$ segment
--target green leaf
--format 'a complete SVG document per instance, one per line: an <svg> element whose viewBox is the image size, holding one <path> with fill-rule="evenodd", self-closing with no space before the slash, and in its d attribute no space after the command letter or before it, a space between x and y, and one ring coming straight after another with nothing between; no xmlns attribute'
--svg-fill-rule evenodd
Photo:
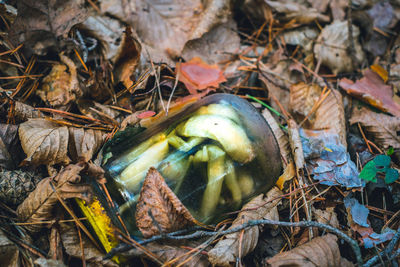
<svg viewBox="0 0 400 267"><path fill-rule="evenodd" d="M382 167L384 168L389 167L391 160L391 158L389 156L385 155L379 155L375 157L373 161L374 161L375 165L378 167Z"/></svg>
<svg viewBox="0 0 400 267"><path fill-rule="evenodd" d="M393 147L389 147L389 148L386 153L386 155L390 156L393 155L394 151L394 148Z"/></svg>
<svg viewBox="0 0 400 267"><path fill-rule="evenodd" d="M374 161L369 161L364 167L360 173L359 176L359 178L363 179L363 180L376 182L376 176L377 172L376 165Z"/></svg>
<svg viewBox="0 0 400 267"><path fill-rule="evenodd" d="M389 184L394 182L399 178L399 174L397 170L390 168L386 170L385 181L386 184Z"/></svg>

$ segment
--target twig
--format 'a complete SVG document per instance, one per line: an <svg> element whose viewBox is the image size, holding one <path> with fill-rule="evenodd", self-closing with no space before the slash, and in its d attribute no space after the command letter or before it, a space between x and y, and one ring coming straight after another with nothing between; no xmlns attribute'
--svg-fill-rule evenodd
<svg viewBox="0 0 400 267"><path fill-rule="evenodd" d="M166 239L173 240L182 240L193 239L217 235L224 235L229 234L240 231L244 229L264 224L269 225L275 225L293 227L315 227L323 229L331 232L335 234L339 237L347 242L352 248L356 257L357 263L360 267L363 264L362 259L361 251L359 246L357 242L351 238L341 231L329 225L316 222L312 221L290 222L277 221L269 220L251 220L236 227L226 230L218 232L212 231L208 231L200 230L190 234L184 235L177 235L174 232L166 234L154 236L151 238L151 242L158 240ZM111 251L105 256L109 259ZM144 242L141 242L142 245Z"/></svg>

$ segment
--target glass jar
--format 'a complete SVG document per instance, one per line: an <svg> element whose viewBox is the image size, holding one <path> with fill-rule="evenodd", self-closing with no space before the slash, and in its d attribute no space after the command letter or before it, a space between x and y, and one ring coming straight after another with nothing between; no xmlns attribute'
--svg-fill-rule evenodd
<svg viewBox="0 0 400 267"><path fill-rule="evenodd" d="M225 217L226 213L240 209L243 204L251 198L270 189L275 183L282 169L279 147L271 129L265 120L255 108L245 100L230 94L214 94L183 108L175 114L166 116L147 129L137 134L122 138L117 137L105 151L103 168L106 170L107 184L103 186L95 185L95 194L114 225L126 230L132 235L140 235L135 222L135 210L141 187L149 168L154 167L159 171L171 189L185 206L198 221L208 224L217 222ZM81 208L88 217L88 207L80 203Z"/></svg>

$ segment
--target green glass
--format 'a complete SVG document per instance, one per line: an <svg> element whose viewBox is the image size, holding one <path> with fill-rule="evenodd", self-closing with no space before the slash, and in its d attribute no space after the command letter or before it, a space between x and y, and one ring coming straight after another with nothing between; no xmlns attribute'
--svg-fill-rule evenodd
<svg viewBox="0 0 400 267"><path fill-rule="evenodd" d="M135 208L145 176L150 167L155 167L161 173L168 185L195 218L204 223L214 223L224 218L226 213L240 209L243 204L256 195L267 191L274 185L282 170L279 148L271 129L265 120L253 106L239 97L228 94L213 94L183 109L175 115L168 117L151 127L137 134L131 134L113 141L104 155L106 160L103 166L106 172L107 182L106 186L113 201L109 201L101 188L96 190L100 200L116 226L121 226L119 216L132 235L140 235L135 223Z"/></svg>

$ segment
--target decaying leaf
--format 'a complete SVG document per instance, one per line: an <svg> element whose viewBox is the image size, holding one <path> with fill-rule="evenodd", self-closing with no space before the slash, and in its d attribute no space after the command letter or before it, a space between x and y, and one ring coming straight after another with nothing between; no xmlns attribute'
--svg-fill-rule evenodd
<svg viewBox="0 0 400 267"><path fill-rule="evenodd" d="M54 217L52 212L55 206L59 202L58 198L64 199L73 198L79 198L89 202L91 198L91 188L89 185L79 184L81 178L79 174L84 168L84 165L80 164L73 165L71 164L64 169L55 177L49 177L44 179L38 183L36 189L25 199L23 203L18 206L17 213L18 219L22 222L30 222L33 224L25 225L26 229L33 233L38 231L46 225L40 222L45 221L51 221Z"/></svg>
<svg viewBox="0 0 400 267"><path fill-rule="evenodd" d="M209 262L206 256L201 253L197 253L195 256L196 251L189 253L191 250L180 247L166 244L161 244L153 242L144 246L147 250L152 252L157 258L159 260L165 263L171 262L171 266L177 266L180 264L185 264L182 266L189 267L205 267L209 266ZM146 257L147 255L140 249L135 248L121 254L122 256L128 258L141 256ZM186 242L185 245L193 248L199 245L199 242Z"/></svg>
<svg viewBox="0 0 400 267"><path fill-rule="evenodd" d="M159 229L164 233L171 232L188 227L197 223L196 221L184 205L180 201L166 183L164 179L158 171L154 168L150 168L143 183L136 209L136 220L137 226L146 238L154 235L161 234Z"/></svg>
<svg viewBox="0 0 400 267"><path fill-rule="evenodd" d="M208 252L209 261L214 265L230 266L229 263L236 262L236 258L240 256L243 257L252 251L253 251L257 244L260 230L258 226L257 226L244 230L242 238L240 238L241 233L239 232L226 235L224 239L218 242L213 249ZM250 220L264 219L279 220L279 217L277 207L281 200L279 197L282 193L278 188L274 187L267 193L265 199L262 194L254 198L248 203L242 207L242 210L232 224L231 228L236 227Z"/></svg>
<svg viewBox="0 0 400 267"><path fill-rule="evenodd" d="M206 89L210 87L218 87L220 83L225 82L226 80L222 72L217 65L209 65L200 58L196 57L185 63L178 63L176 67L176 71L179 76L179 80L184 83L190 94L196 94L198 90L202 90Z"/></svg>
<svg viewBox="0 0 400 267"><path fill-rule="evenodd" d="M76 67L73 61L64 55L60 55L60 59L63 64L58 64L54 65L49 75L44 78L42 88L37 90L36 93L41 97L43 101L48 102L52 106L64 106L73 101L82 94L77 77ZM67 69L67 65L69 73L68 74Z"/></svg>
<svg viewBox="0 0 400 267"><path fill-rule="evenodd" d="M41 55L45 54L49 51L49 47L54 48L58 37L69 32L72 26L85 20L87 15L87 11L84 0L72 0L68 1L46 0L35 1L29 0L25 0L23 1L18 1L17 7L18 13L16 18L13 24L10 28L9 34L11 39L15 46L24 43L24 48L28 50L28 52Z"/></svg>
<svg viewBox="0 0 400 267"><path fill-rule="evenodd" d="M352 62L352 57L349 56L347 49L352 45L349 36L347 21L334 21L333 23L323 28L317 40L317 42L314 48L315 57L324 65L330 68L335 75L342 72L351 72L353 69L353 64L356 66L364 59L364 54L358 39L360 32L357 26L352 25L352 33L354 44L355 54L352 56L359 62Z"/></svg>
<svg viewBox="0 0 400 267"><path fill-rule="evenodd" d="M282 267L286 266L301 267L349 267L354 265L341 256L337 242L337 237L331 234L328 234L324 236L315 238L309 242L284 253L281 253L267 260L267 267Z"/></svg>
<svg viewBox="0 0 400 267"><path fill-rule="evenodd" d="M19 260L19 250L16 244L15 244L8 239L2 230L0 230L0 261L3 266L5 266L16 267L21 266Z"/></svg>
<svg viewBox="0 0 400 267"><path fill-rule="evenodd" d="M105 139L106 135L103 131L97 130L71 127L67 130L69 130L69 152L71 156L73 161L77 162L79 160L89 161L93 156L100 148L102 146Z"/></svg>
<svg viewBox="0 0 400 267"><path fill-rule="evenodd" d="M61 239L66 253L71 256L77 258L82 259L82 252L79 235L77 231L77 227L73 224L70 225L62 223L60 229L61 235ZM81 234L82 243L84 250L85 260L89 263L93 264L96 266L100 266L115 267L120 266L113 261L109 260L103 260L104 254L96 248L90 240L83 234Z"/></svg>
<svg viewBox="0 0 400 267"><path fill-rule="evenodd" d="M14 115L16 120L18 121L22 121L22 122L26 121L31 118L40 118L44 117L43 113L31 106L18 101L15 101L14 104L14 111L13 115Z"/></svg>
<svg viewBox="0 0 400 267"><path fill-rule="evenodd" d="M53 164L69 162L69 159L67 155L68 139L68 128L64 126L61 127L57 124L40 118L38 119L32 119L20 125L19 130L19 135L22 147L27 156L27 158L23 161L34 165L45 164L53 165Z"/></svg>
<svg viewBox="0 0 400 267"><path fill-rule="evenodd" d="M140 44L133 36L131 27L126 27L123 37L122 43L117 54L115 61L114 69L115 81L117 82L121 81L127 89L133 85L134 81L131 77L133 76L138 64L139 60L140 60L141 46Z"/></svg>
<svg viewBox="0 0 400 267"><path fill-rule="evenodd" d="M360 98L373 106L385 112L388 112L395 116L400 117L400 105L393 101L393 94L391 86L385 84L380 76L375 72L367 68L363 73L364 77L354 83L354 82L346 78L340 79L339 85L348 93L356 97Z"/></svg>
<svg viewBox="0 0 400 267"><path fill-rule="evenodd" d="M19 170L8 171L3 169L0 173L1 180L0 181L0 201L6 204L14 207L20 204L28 195L28 194L34 190L41 179L40 176L32 172L26 172Z"/></svg>
<svg viewBox="0 0 400 267"><path fill-rule="evenodd" d="M262 112L263 117L265 118L271 128L278 143L280 150L281 155L283 159L287 162L288 162L292 161L290 146L289 142L288 135L284 133L277 122L274 118L271 113L268 109L264 109Z"/></svg>
<svg viewBox="0 0 400 267"><path fill-rule="evenodd" d="M400 148L400 138L398 134L400 130L400 117L393 117L382 113L378 113L374 112L364 107L360 109L354 107L352 115L350 119L350 124L360 123L364 130L368 135L373 137L374 142L378 145L386 149L390 147L396 148Z"/></svg>

